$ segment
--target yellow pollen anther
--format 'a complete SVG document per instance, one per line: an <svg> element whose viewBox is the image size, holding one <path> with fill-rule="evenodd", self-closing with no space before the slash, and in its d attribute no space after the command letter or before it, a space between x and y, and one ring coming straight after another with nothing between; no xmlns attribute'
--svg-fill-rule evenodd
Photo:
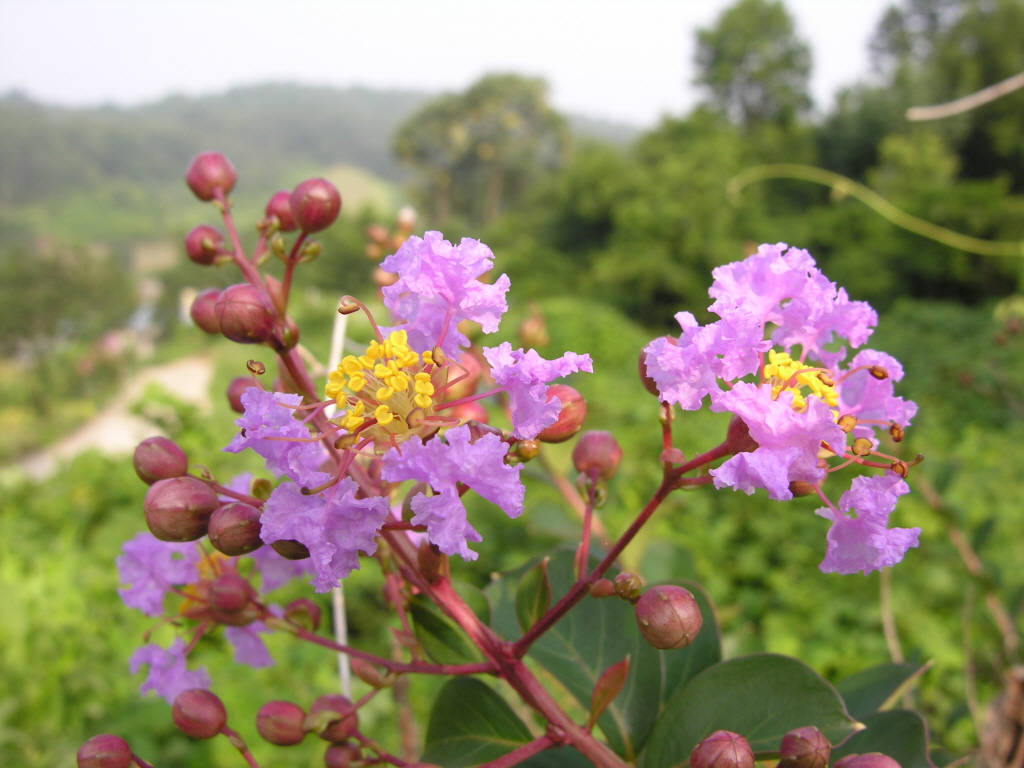
<svg viewBox="0 0 1024 768"><path fill-rule="evenodd" d="M851 414L845 414L839 418L837 425L846 433L850 433L856 426L858 422L857 418Z"/></svg>
<svg viewBox="0 0 1024 768"><path fill-rule="evenodd" d="M417 394L412 398L416 405L422 408L428 408L432 403L432 399L429 395L425 394Z"/></svg>
<svg viewBox="0 0 1024 768"><path fill-rule="evenodd" d="M376 391L375 396L378 401L384 401L388 400L395 394L395 390L390 387L386 386L380 388Z"/></svg>
<svg viewBox="0 0 1024 768"><path fill-rule="evenodd" d="M367 379L361 374L357 374L350 377L348 384L348 388L353 392L358 392L367 386Z"/></svg>
<svg viewBox="0 0 1024 768"><path fill-rule="evenodd" d="M395 419L394 415L390 410L387 405L382 404L375 409L374 415L379 425L385 426L391 423Z"/></svg>
<svg viewBox="0 0 1024 768"><path fill-rule="evenodd" d="M422 354L422 361L424 365L433 365L434 363L432 353L429 349Z"/></svg>
<svg viewBox="0 0 1024 768"><path fill-rule="evenodd" d="M381 364L377 364L373 370L373 374L377 377L382 379L392 374L392 370L388 366Z"/></svg>

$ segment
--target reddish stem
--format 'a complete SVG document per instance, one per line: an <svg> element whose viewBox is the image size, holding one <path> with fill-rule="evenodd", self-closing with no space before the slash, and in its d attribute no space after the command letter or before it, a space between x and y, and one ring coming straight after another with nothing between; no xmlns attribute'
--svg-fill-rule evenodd
<svg viewBox="0 0 1024 768"><path fill-rule="evenodd" d="M299 250L307 238L307 233L302 232L296 241L285 265L285 272L282 287L282 314L286 313L289 301L290 293L295 267L297 266Z"/></svg>
<svg viewBox="0 0 1024 768"><path fill-rule="evenodd" d="M263 279L254 265L246 256L231 211L230 203L219 186L214 191L215 198L221 207L223 220L234 248L233 259L247 280L251 283L265 289Z"/></svg>
<svg viewBox="0 0 1024 768"><path fill-rule="evenodd" d="M547 749L551 748L555 744L549 735L545 734L495 760L478 765L478 768L510 768Z"/></svg>
<svg viewBox="0 0 1024 768"><path fill-rule="evenodd" d="M136 764L140 768L154 768L150 763L137 756L133 754L132 759Z"/></svg>
<svg viewBox="0 0 1024 768"><path fill-rule="evenodd" d="M243 757L252 768L261 768L248 748L245 742L239 734L225 724L219 731L228 738L232 745L236 747Z"/></svg>
<svg viewBox="0 0 1024 768"><path fill-rule="evenodd" d="M220 494L225 495L255 507L262 507L266 501L253 496L235 491L221 485L215 481L204 480L211 488Z"/></svg>

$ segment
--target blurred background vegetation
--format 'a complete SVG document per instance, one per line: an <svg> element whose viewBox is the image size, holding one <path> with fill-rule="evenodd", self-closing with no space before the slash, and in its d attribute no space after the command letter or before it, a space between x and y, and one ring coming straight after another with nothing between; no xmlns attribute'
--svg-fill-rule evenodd
<svg viewBox="0 0 1024 768"><path fill-rule="evenodd" d="M324 356L338 293L373 294L364 231L374 221L390 225L400 204L415 204L422 228L484 240L512 279L511 310L498 337L514 341L519 322L541 312L551 341L539 350L549 358L569 348L593 354L596 374L572 381L591 402L590 428L613 430L627 453L602 517L611 532L621 530L657 484L657 406L636 381L636 356L650 337L673 331L673 313L686 309L706 321L711 268L748 254L757 243L783 241L809 249L829 277L882 314L872 345L901 359L908 374L897 390L921 406L899 455L926 455L893 522L923 528L921 543L891 575L892 632L884 633L880 578L820 574L826 527L807 498L785 504L707 489L674 497L624 559L648 580L697 578L717 601L728 655L767 650L800 656L833 681L892 658L935 662L912 695L931 725L937 766L976 748L1010 664L1021 662L1014 634L1022 630L1024 527L1024 313L1020 259L961 252L898 228L838 189L792 180L760 181L730 200L726 183L744 169L767 163L798 163L830 170L866 185L913 216L983 240L1024 241L1024 90L948 120L908 123L906 108L955 99L1024 70L1024 4L1019 0L903 0L886 15L873 40L874 71L841 92L829 112L814 109L807 87L812 61L782 3L741 0L696 40L703 105L647 131L558 114L548 105L543 81L510 74L488 76L462 93L443 95L260 85L202 99L175 98L137 109L60 110L12 94L0 99L0 532L0 588L7 598L0 628L0 764L30 766L70 765L79 743L96 731L120 732L163 766L236 765L227 744L193 744L175 732L163 701L140 698L126 661L150 622L120 604L114 560L122 542L142 528L143 486L125 459L85 453L45 480L23 471L27 455L59 444L115 398L129 376L146 366L198 354L214 366L213 410L205 412L155 388L126 404L179 441L196 461L226 476L261 466L218 453L235 428L221 391L255 351L202 337L181 312L186 291L235 281L231 270L201 270L186 259L181 238L196 222L216 223L213 209L200 209L180 180L189 160L198 150L222 149L240 169L235 212L247 228L272 192L315 174L333 179L346 199L341 221L323 235L324 255L297 273L296 312L307 348ZM201 652L236 723L265 764L315 765L319 746L272 752L254 736L253 715L263 701L284 696L305 704L336 686L334 659L273 639L279 666L269 670L238 669L215 643ZM573 539L576 524L540 470L530 465L528 513L513 523L481 501L470 512L484 539L477 563L455 565L460 577L484 586L492 572L517 566L540 549ZM370 567L348 580L354 643L387 654L389 624L376 575ZM687 454L710 447L725 424L712 413L683 413L675 429ZM397 744L386 695L368 711L369 731L387 745ZM419 681L412 688L416 707L425 712L438 681ZM566 470L569 447L545 448L547 462ZM365 341L369 329L354 320L351 334ZM281 601L304 593L299 584L276 597ZM1006 608L1001 627L988 606Z"/></svg>

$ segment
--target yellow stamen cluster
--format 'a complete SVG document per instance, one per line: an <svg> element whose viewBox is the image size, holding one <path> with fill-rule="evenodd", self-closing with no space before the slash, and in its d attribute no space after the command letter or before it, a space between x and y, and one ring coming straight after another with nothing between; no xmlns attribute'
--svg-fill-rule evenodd
<svg viewBox="0 0 1024 768"><path fill-rule="evenodd" d="M838 406L838 394L830 377L817 370L809 370L805 364L798 360L793 360L788 353L771 350L769 354L769 361L764 368L764 377L773 384L772 393L773 399L777 399L783 390L793 393L792 408L802 413L807 407L806 397L813 395L831 407ZM806 394L802 391L805 386L811 391Z"/></svg>
<svg viewBox="0 0 1024 768"><path fill-rule="evenodd" d="M408 416L415 408L426 409L432 407L435 388L431 372L423 369L434 368L435 362L430 351L420 355L409 347L406 331L393 331L384 342L372 341L363 356L346 356L330 375L326 390L327 396L341 403L346 402L345 389L355 396L347 399L351 406L343 416L341 425L352 433L365 423L371 414L379 426L386 427L397 420L408 427Z"/></svg>

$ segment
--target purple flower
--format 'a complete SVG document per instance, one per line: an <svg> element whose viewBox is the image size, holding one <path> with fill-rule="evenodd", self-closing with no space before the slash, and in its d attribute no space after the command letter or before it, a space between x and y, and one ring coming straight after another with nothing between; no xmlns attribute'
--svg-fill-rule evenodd
<svg viewBox="0 0 1024 768"><path fill-rule="evenodd" d="M262 579L261 591L265 594L279 588L293 579L315 573L313 565L309 559L301 560L290 560L280 555L271 546L265 546L256 550L249 555L256 563L256 568L261 573Z"/></svg>
<svg viewBox="0 0 1024 768"><path fill-rule="evenodd" d="M212 681L205 667L191 671L187 669L186 646L182 638L176 638L170 648L166 650L155 644L148 644L137 649L130 659L130 669L133 674L138 672L142 665L149 665L149 671L146 680L140 688L140 693L144 694L151 690L164 698L169 704L173 704L175 698L183 691L196 688L209 689Z"/></svg>
<svg viewBox="0 0 1024 768"><path fill-rule="evenodd" d="M832 521L828 536L828 548L826 556L819 568L824 572L851 574L861 570L864 574L900 563L909 548L918 546L920 528L888 528L888 519L897 502L897 498L909 492L909 487L897 473L887 471L884 476L858 477L853 480L851 489L841 496L838 513L827 507L816 510L817 514Z"/></svg>
<svg viewBox="0 0 1024 768"><path fill-rule="evenodd" d="M555 423L561 410L561 403L557 397L548 402L546 396L548 382L577 371L592 372L592 361L589 355L568 352L560 358L550 361L543 359L533 348L524 353L521 349L513 351L510 343L505 342L495 348L483 348L484 355L491 366L493 379L509 394L515 437L519 439L533 439L545 428Z"/></svg>
<svg viewBox="0 0 1024 768"><path fill-rule="evenodd" d="M903 367L896 359L887 354L873 350L862 350L850 363L850 369L855 371L837 383L841 413L853 415L860 420L878 421L884 424L858 424L851 433L856 437L866 437L874 439L877 428L885 429L885 423L893 422L906 427L917 412L917 404L894 395L894 383L900 381L904 375ZM866 370L854 370L865 366L880 366L888 372L888 378L878 380Z"/></svg>
<svg viewBox="0 0 1024 768"><path fill-rule="evenodd" d="M525 490L519 478L520 466L508 466L504 460L509 447L497 435L487 434L471 444L469 428L464 426L447 430L445 437L446 443L436 438L425 443L411 441L403 445L401 451L393 450L385 455L382 476L390 482L415 480L427 483L436 493L432 496L417 494L410 503L414 512L413 523L426 525L429 538L446 555L460 554L465 560L474 560L479 555L468 548L468 542L479 542L482 538L468 522L466 510L460 498L457 483L464 483L514 518L522 514Z"/></svg>
<svg viewBox="0 0 1024 768"><path fill-rule="evenodd" d="M275 392L267 392L257 387L249 387L241 397L245 413L235 423L243 429L224 450L228 452L239 453L247 448L251 448L266 460L266 467L279 476L283 474L305 486L314 487L323 483L330 476L318 470L325 456L319 443L288 441L279 438L310 438L310 432L304 425L295 419L295 410L284 405L296 406L301 404L302 399L300 395Z"/></svg>
<svg viewBox="0 0 1024 768"><path fill-rule="evenodd" d="M744 260L717 267L712 273L714 280L708 294L716 300L709 309L722 317L731 310L740 309L759 319L762 323L770 321L779 324L780 303L808 291L809 283L816 286L811 291L828 290L817 278L820 274L816 268L814 260L806 250L788 247L785 243L761 245L756 253Z"/></svg>
<svg viewBox="0 0 1024 768"><path fill-rule="evenodd" d="M129 587L120 588L118 592L125 604L153 617L162 616L164 598L172 586L191 583L199 579L198 563L202 559L195 542L177 543L160 541L146 531L123 544L123 553L117 559L120 581Z"/></svg>
<svg viewBox="0 0 1024 768"><path fill-rule="evenodd" d="M732 380L757 371L759 364L759 352L767 351L771 344L763 338L763 327L754 316L741 309L730 309L720 322L701 327L690 312L679 312L675 317L684 331L677 341L664 336L656 339L645 349L647 371L657 385L663 401L677 403L685 410L696 410L701 407L704 395L722 392L716 379Z"/></svg>
<svg viewBox="0 0 1024 768"><path fill-rule="evenodd" d="M479 323L486 334L496 332L502 315L507 311L505 296L511 283L504 274L492 286L476 279L493 268L493 254L487 246L476 240L465 237L457 247L445 240L440 232L427 231L422 239L413 235L396 253L383 260L382 269L399 275L399 281L383 290L385 304L396 316L405 320L404 324L382 330L386 337L391 330L407 330L411 348L422 353L435 347L444 333L441 349L451 359L458 359L460 347L468 346L469 340L456 328L460 322L467 319Z"/></svg>
<svg viewBox="0 0 1024 768"><path fill-rule="evenodd" d="M316 578L311 582L318 592L327 592L354 569L359 567L359 551L373 555L377 546L375 537L390 511L388 500L384 497L356 498L357 484L351 478L344 478L336 485L320 493L303 496L297 483L285 482L272 493L261 519L261 537L265 543L283 540L297 540L309 548Z"/></svg>
<svg viewBox="0 0 1024 768"><path fill-rule="evenodd" d="M269 667L275 663L259 633L267 633L271 631L262 621L257 621L245 626L226 626L225 634L235 651L234 661L239 664L244 664L256 668Z"/></svg>
<svg viewBox="0 0 1024 768"><path fill-rule="evenodd" d="M721 394L712 405L713 412L729 411L737 415L747 424L750 436L759 446L755 451L738 453L711 472L717 488L730 487L751 494L755 488L766 488L771 498L778 500L791 500L790 481L816 482L824 476L824 470L818 467L818 452L823 442L842 452L847 435L835 424L832 412L825 403L814 397L807 398L806 410L799 412L792 407L793 397L791 392L785 391L773 400L771 386L739 382L731 390Z"/></svg>

